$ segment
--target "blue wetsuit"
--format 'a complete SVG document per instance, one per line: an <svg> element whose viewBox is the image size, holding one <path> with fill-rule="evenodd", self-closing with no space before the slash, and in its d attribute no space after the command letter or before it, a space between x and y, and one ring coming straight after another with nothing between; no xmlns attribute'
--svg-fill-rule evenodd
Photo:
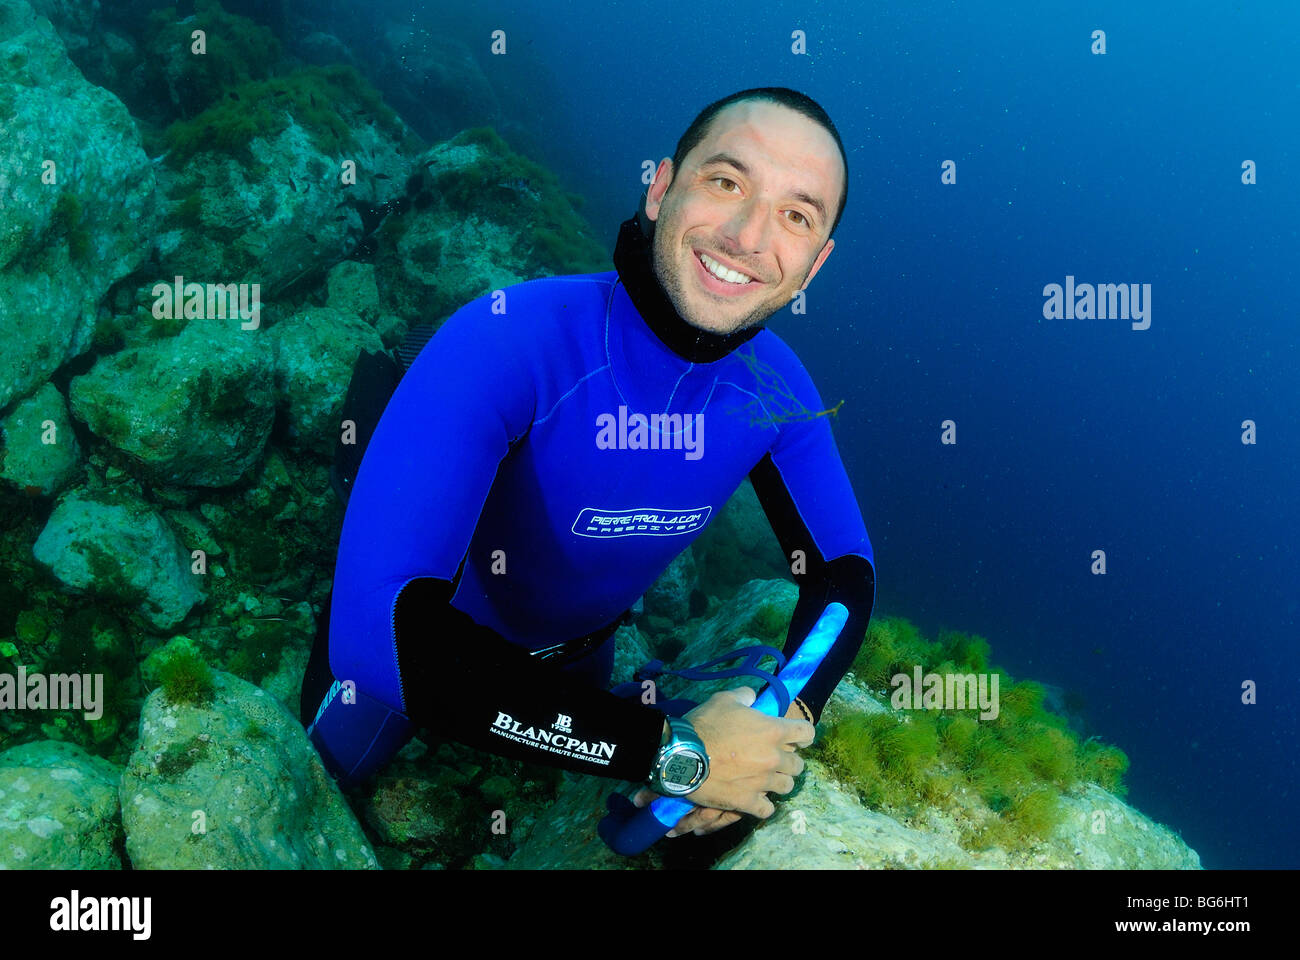
<svg viewBox="0 0 1300 960"><path fill-rule="evenodd" d="M834 649L801 696L817 716L860 647L874 599L873 556L866 529L815 388L796 356L775 334L758 326L724 337L691 327L676 313L653 273L650 240L635 217L622 224L612 273L533 280L476 300L449 317L401 380L369 442L345 513L328 621L328 661L335 682L310 718L309 733L331 770L349 784L383 767L419 727L499 754L632 781L646 777L659 743L663 712L606 692L613 663L613 630L621 616L712 520L748 474L787 557L801 550L800 597L786 642L789 654L830 600L844 602L851 616ZM585 637L589 652L560 669L530 654Z"/></svg>

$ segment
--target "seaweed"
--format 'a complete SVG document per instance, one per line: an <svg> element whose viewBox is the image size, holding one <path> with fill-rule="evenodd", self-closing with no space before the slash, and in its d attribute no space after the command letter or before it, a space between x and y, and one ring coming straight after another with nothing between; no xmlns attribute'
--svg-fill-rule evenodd
<svg viewBox="0 0 1300 960"><path fill-rule="evenodd" d="M993 817L964 829L963 844L976 850L998 845L1009 849L1026 847L1048 836L1061 818L1060 795L1091 781L1122 797L1128 758L1120 749L1091 740L1081 745L1065 719L1045 709L1045 687L1031 681L1015 681L1001 669L989 667L991 649L984 638L953 632L944 633L938 642L927 641L911 623L901 618L883 618L873 623L851 669L875 688L884 688L894 673L910 674L918 665L924 673L996 673L999 681L998 715L984 721L956 710L903 711L872 715L852 714L826 726L818 749L834 773L852 787L869 806L909 811L922 802L948 806L959 785L974 792Z"/></svg>
<svg viewBox="0 0 1300 960"><path fill-rule="evenodd" d="M187 771L196 763L208 755L208 743L194 736L189 740L170 744L166 747L156 765L158 772L167 779L176 779Z"/></svg>
<svg viewBox="0 0 1300 960"><path fill-rule="evenodd" d="M210 667L197 655L187 650L181 650L166 659L159 668L159 675L164 695L170 703L206 706L213 701L215 694L213 675Z"/></svg>
<svg viewBox="0 0 1300 960"><path fill-rule="evenodd" d="M167 163L178 170L196 154L211 151L232 155L248 166L254 166L250 148L253 138L275 136L287 129L292 119L303 127L323 154L337 156L356 145L355 137L336 104L351 104L393 133L400 131L400 120L362 76L351 66L305 67L285 76L241 83L224 98L191 119L179 120L168 128L164 136L168 147Z"/></svg>
<svg viewBox="0 0 1300 960"><path fill-rule="evenodd" d="M195 15L181 20L174 7L155 11L149 15L149 33L152 38L151 49L182 69L171 85L183 116L194 116L243 84L253 80L269 78L282 58L281 45L270 29L244 17L226 12L216 0L201 0L196 4ZM199 56L191 52L194 30L203 30L206 38L206 54Z"/></svg>

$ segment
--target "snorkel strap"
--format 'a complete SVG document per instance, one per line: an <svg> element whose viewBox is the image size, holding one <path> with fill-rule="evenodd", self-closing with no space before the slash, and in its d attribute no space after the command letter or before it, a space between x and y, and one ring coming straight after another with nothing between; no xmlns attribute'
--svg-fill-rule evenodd
<svg viewBox="0 0 1300 960"><path fill-rule="evenodd" d="M612 691L617 695L622 687L632 686L639 687L645 680L656 680L663 676L674 676L693 681L707 681L744 676L751 676L761 680L768 685L779 705L778 716L784 716L789 708L792 697L777 674L760 668L759 663L767 656L776 660L777 671L786 667L787 659L779 649L765 645L751 645L731 652L696 666L675 670L667 669L663 661L655 659L646 664L634 674L635 683L622 685ZM723 669L707 669L742 657L744 661L736 666Z"/></svg>

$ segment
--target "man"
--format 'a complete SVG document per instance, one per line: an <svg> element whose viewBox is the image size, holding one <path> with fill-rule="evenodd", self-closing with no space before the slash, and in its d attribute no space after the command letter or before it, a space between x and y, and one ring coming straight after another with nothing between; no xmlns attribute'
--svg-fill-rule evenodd
<svg viewBox="0 0 1300 960"><path fill-rule="evenodd" d="M322 757L344 784L359 781L383 766L420 726L493 753L671 789L665 757L691 745L707 756L707 777L688 794L697 807L672 833L708 833L749 814L771 816L769 793L788 793L804 764L796 749L812 742L814 721L862 643L875 592L872 547L815 389L793 352L761 324L807 286L830 254L847 193L847 161L835 127L816 102L783 87L738 92L705 109L658 168L639 215L621 225L612 273L532 281L468 304L447 321L403 377L369 443L345 514L329 620L329 681L320 640L304 685L304 721ZM748 474L801 587L786 646L791 654L829 602L840 601L851 613L838 641L784 719L751 710L755 692L746 687L719 693L671 724L660 709L606 692L613 663L613 633L632 604L707 524ZM639 442L625 431L639 423Z"/></svg>

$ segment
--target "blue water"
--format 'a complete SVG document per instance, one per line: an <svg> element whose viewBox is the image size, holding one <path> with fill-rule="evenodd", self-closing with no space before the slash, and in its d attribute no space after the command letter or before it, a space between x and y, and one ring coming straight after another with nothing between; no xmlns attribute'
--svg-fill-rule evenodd
<svg viewBox="0 0 1300 960"><path fill-rule="evenodd" d="M809 289L807 316L780 313L769 323L801 355L829 406L845 398L834 429L877 551L880 612L906 614L928 633L948 626L986 635L1009 671L1061 686L1082 696L1092 729L1130 754L1130 803L1179 831L1208 867L1300 867L1295 816L1300 655L1297 651L1300 405L1296 310L1300 153L1300 9L1295 4L895 2L862 6L848 0L787 6L616 2L480 4L472 16L446 5L386 0L419 28L469 41L503 102L531 118L517 137L588 201L585 212L609 246L642 191L641 163L672 155L677 137L706 103L748 86L789 85L819 100L837 124L850 154L850 198L832 255ZM1151 284L1151 328L1136 332L1126 320L1044 320L1043 286L1076 281ZM489 29L506 30L507 56L488 55ZM955 420L958 444L940 445L940 423ZM1240 443L1244 419L1257 422L1258 444ZM1107 54L1090 53L1092 30L1106 31ZM790 53L793 30L806 31L807 55ZM1106 551L1107 575L1089 573L1095 549ZM941 162L957 163L957 184L940 183ZM1242 185L1242 161L1256 163L1258 184ZM1242 704L1242 682L1258 684L1256 705Z"/></svg>

